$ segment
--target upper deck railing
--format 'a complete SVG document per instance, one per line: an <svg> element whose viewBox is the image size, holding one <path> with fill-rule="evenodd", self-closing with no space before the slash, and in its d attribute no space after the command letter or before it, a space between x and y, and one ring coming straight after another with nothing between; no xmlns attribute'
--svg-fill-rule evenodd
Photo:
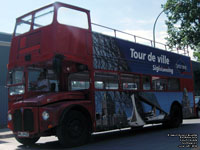
<svg viewBox="0 0 200 150"><path fill-rule="evenodd" d="M91 23L93 27L94 26L102 28L109 30L111 30L113 32L113 36L111 32L111 34L108 34L117 38L122 38L126 40L133 41L133 42L143 44L154 47L153 42L153 40L152 40L138 36L134 35L133 34L122 31L115 29L109 27L94 23ZM180 54L184 55L189 56L189 50L187 48L183 49L180 49L177 47L170 48L168 45L158 42L155 42L157 46L155 47L157 48L164 49L164 50ZM122 36L123 35L125 36Z"/></svg>

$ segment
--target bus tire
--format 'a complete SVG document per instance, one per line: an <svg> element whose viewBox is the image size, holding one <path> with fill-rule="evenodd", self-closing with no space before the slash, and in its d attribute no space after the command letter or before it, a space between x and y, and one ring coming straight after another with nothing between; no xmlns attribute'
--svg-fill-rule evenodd
<svg viewBox="0 0 200 150"><path fill-rule="evenodd" d="M200 118L200 110L199 109L195 110L197 111L197 118Z"/></svg>
<svg viewBox="0 0 200 150"><path fill-rule="evenodd" d="M89 124L88 120L82 113L78 111L73 110L68 113L67 113L62 121L61 126L60 124L57 128L57 136L61 145L64 147L73 147L82 145L88 142L90 135Z"/></svg>
<svg viewBox="0 0 200 150"><path fill-rule="evenodd" d="M179 127L182 123L182 111L181 106L177 105L179 104L175 104L173 105L172 106L170 112L170 118L169 125L171 128L175 128Z"/></svg>
<svg viewBox="0 0 200 150"><path fill-rule="evenodd" d="M15 139L20 143L24 145L30 146L35 144L39 139L41 137L27 138L20 138L16 136L15 135Z"/></svg>

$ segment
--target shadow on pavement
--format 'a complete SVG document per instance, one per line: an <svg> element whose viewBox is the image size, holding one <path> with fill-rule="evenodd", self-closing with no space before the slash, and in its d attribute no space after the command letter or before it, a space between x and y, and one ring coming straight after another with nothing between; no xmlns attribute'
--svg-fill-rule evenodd
<svg viewBox="0 0 200 150"><path fill-rule="evenodd" d="M9 142L1 141L0 139L0 144L4 144Z"/></svg>
<svg viewBox="0 0 200 150"><path fill-rule="evenodd" d="M122 145L126 145L127 140L129 141L133 141L133 143L130 142L129 144L136 149L139 147L136 146L141 145L140 147L139 148L143 149L141 146L144 146L146 141L152 138L160 138L157 136L161 136L161 140L163 138L164 140L170 138L166 136L169 134L167 133L178 133L182 134L185 133L190 134L195 133L192 131L199 131L196 129L199 129L199 124L185 124L178 128L168 129L164 127L161 125L152 126L143 128L144 129L137 129L133 130L129 129L116 131L102 134L103 133L92 135L90 142L86 145L74 148L70 148L70 149L83 150L98 150L103 148L104 150L104 146L108 146L107 147L106 149L110 149L113 144L114 144L115 147ZM60 149L67 149L69 150L69 148L64 148L60 145L58 141L54 141L52 142L40 143L36 143L36 145L29 147L24 146L22 145L18 146L18 150L26 150L24 149L38 150L49 149L47 150Z"/></svg>

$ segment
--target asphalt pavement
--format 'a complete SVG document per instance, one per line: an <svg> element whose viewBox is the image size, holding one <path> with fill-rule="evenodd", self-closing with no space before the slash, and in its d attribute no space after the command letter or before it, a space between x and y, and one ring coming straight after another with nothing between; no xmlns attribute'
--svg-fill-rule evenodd
<svg viewBox="0 0 200 150"><path fill-rule="evenodd" d="M139 129L134 131L131 131L127 129L118 131L108 131L100 133L94 133L89 143L80 147L72 148L69 150L94 150L92 149L99 150L122 150L120 149L129 150L134 150L132 149L141 150L153 149L156 150L164 150L168 149L173 150L200 150L200 119L189 119L183 120L183 124L179 128L167 129L164 128L160 125L146 125L143 129ZM29 149L33 150L60 149L58 150L64 149L60 145L57 138L53 136L49 137L43 137L32 147L28 148L17 142L13 137L12 130L5 128L0 130L0 150L25 150ZM192 144L185 145L184 141L190 141L194 134L195 136L195 140L197 140L196 144ZM195 146L195 147L186 148L186 146ZM184 146L183 148L178 146Z"/></svg>
<svg viewBox="0 0 200 150"><path fill-rule="evenodd" d="M10 129L6 128L2 128L1 130L0 128L0 139L9 138L14 136L13 133Z"/></svg>

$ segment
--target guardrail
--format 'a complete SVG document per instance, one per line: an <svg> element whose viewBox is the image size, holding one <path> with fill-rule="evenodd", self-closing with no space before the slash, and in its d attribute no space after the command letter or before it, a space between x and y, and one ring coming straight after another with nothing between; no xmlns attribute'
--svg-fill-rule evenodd
<svg viewBox="0 0 200 150"><path fill-rule="evenodd" d="M153 42L153 40L152 40L138 36L134 35L133 34L122 31L115 29L102 25L94 23L90 23L94 26L95 26L106 29L113 31L114 37L117 38L122 38L117 35L119 34L117 33L122 34L132 37L133 38L123 38L124 39L135 42L136 43L144 44L150 46L154 47ZM188 48L184 49L180 49L176 47L171 48L167 45L159 42L155 42L157 46L158 45L160 45L155 47L157 48L164 49L164 50L180 54L184 55L189 56L189 52ZM145 41L143 42L138 42L140 41ZM134 38L133 39L133 40L130 39ZM111 36L113 36L112 34Z"/></svg>

